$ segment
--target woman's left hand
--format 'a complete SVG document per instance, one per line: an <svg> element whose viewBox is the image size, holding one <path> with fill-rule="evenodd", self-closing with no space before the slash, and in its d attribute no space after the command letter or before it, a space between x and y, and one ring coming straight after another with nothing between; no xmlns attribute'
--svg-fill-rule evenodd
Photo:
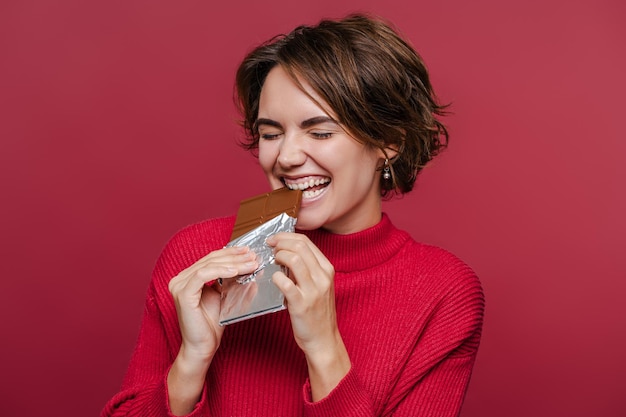
<svg viewBox="0 0 626 417"><path fill-rule="evenodd" d="M316 246L304 235L296 233L278 233L268 238L267 243L274 248L276 262L289 268L291 278L280 272L273 274L273 282L285 296L296 342L303 351L307 360L313 400L317 401L327 396L348 372L351 366L348 355L337 325L334 284L334 267Z"/></svg>

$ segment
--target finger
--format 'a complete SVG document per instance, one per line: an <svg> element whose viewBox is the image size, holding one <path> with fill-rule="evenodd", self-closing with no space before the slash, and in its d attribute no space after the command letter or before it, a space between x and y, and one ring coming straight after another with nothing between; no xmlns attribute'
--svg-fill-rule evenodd
<svg viewBox="0 0 626 417"><path fill-rule="evenodd" d="M296 280L297 285L306 291L310 291L314 288L324 292L331 286L334 275L334 270L332 266L325 256L319 250L306 236L289 233L285 233L276 236L274 243L275 256L276 262L289 268Z"/></svg>
<svg viewBox="0 0 626 417"><path fill-rule="evenodd" d="M197 261L187 268L181 271L170 283L172 285L176 285L180 281L185 281L202 270L213 265L222 265L226 267L231 266L236 267L249 262L256 260L256 255L246 247L225 248L210 253Z"/></svg>
<svg viewBox="0 0 626 417"><path fill-rule="evenodd" d="M330 262L317 246L305 235L297 233L292 233L282 232L270 236L267 240L268 245L272 246L278 249L290 249L296 251L302 250L301 244L306 245L306 249L312 253L320 267L329 272L333 270L333 266Z"/></svg>
<svg viewBox="0 0 626 417"><path fill-rule="evenodd" d="M284 296L287 301L288 305L295 306L300 305L302 300L302 294L301 290L297 287L293 280L282 272L278 271L272 275L272 281L281 292Z"/></svg>
<svg viewBox="0 0 626 417"><path fill-rule="evenodd" d="M311 294L317 291L317 288L324 285L318 282L322 279L318 276L324 274L313 255L311 254L308 262L304 259L300 253L296 253L286 249L283 249L276 252L274 256L277 264L286 266L289 270L289 274L293 279L296 286L306 293Z"/></svg>
<svg viewBox="0 0 626 417"><path fill-rule="evenodd" d="M230 247L214 251L199 259L182 272L193 273L209 264L214 262L219 263L240 263L256 258L256 255L247 247Z"/></svg>
<svg viewBox="0 0 626 417"><path fill-rule="evenodd" d="M258 262L255 260L247 260L242 262L215 262L205 265L190 273L186 271L180 274L171 280L169 284L170 292L176 294L184 292L188 294L194 294L202 290L205 285L210 285L219 278L231 278L240 275L252 273L258 268Z"/></svg>
<svg viewBox="0 0 626 417"><path fill-rule="evenodd" d="M312 250L312 246L314 246L304 235L296 236L292 233L281 233L283 234L274 235L274 243L273 247L275 254L282 252L288 252L299 256L285 258L285 261L290 263L285 265L290 267L295 266L296 263L303 262L312 267L319 267L319 263L316 256Z"/></svg>

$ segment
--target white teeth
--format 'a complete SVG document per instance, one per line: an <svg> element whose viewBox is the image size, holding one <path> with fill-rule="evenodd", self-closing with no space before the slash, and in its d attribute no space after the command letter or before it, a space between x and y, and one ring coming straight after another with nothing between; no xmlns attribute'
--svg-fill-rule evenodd
<svg viewBox="0 0 626 417"><path fill-rule="evenodd" d="M289 189L296 190L301 190L303 191L309 188L329 183L331 179L327 178L319 178L315 179L311 179L307 181L300 183L286 183L286 185Z"/></svg>
<svg viewBox="0 0 626 417"><path fill-rule="evenodd" d="M317 189L319 190L311 191L303 191L302 196L304 198L311 198L315 197L320 194L323 190L324 189Z"/></svg>

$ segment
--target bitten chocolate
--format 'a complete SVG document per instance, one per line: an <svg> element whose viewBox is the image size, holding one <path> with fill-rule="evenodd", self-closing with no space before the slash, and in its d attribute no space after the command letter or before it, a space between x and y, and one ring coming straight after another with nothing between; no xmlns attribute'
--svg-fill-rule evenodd
<svg viewBox="0 0 626 417"><path fill-rule="evenodd" d="M291 217L297 218L299 212L302 196L302 190L292 190L285 187L273 191L258 195L241 201L230 241L241 236L251 230L279 215L285 213Z"/></svg>

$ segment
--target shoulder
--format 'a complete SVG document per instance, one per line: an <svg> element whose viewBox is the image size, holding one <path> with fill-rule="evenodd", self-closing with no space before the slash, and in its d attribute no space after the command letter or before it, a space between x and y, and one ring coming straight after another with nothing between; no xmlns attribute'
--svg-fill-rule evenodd
<svg viewBox="0 0 626 417"><path fill-rule="evenodd" d="M480 282L476 273L468 264L456 255L447 250L437 246L417 242L413 239L409 238L398 256L410 263L412 268L421 276L435 280L440 284L448 283L457 285L462 283L475 286L480 286Z"/></svg>
<svg viewBox="0 0 626 417"><path fill-rule="evenodd" d="M436 296L440 293L467 287L482 291L480 281L472 268L458 256L451 252L438 246L417 241L406 231L395 227L388 219L384 218L388 225L388 233L382 238L376 239L386 248L390 248L391 255L384 267L393 277L392 279L403 281L401 285L407 285L411 287L419 287L421 293L428 291L432 296Z"/></svg>
<svg viewBox="0 0 626 417"><path fill-rule="evenodd" d="M479 277L469 265L453 253L440 247L416 242L412 240L407 243L405 248L407 254L411 254L414 262L412 281L406 297L407 304L413 308L424 313L428 318L425 329L435 335L437 340L444 341L458 350L459 354L475 352L478 346L484 317L485 303L484 293Z"/></svg>
<svg viewBox="0 0 626 417"><path fill-rule="evenodd" d="M468 315L474 317L478 322L482 321L484 306L484 292L478 275L467 263L451 252L437 246L417 242L411 238L405 244L403 248L396 256L396 266L402 270L400 279L407 292L407 302L412 305L418 305L430 311L446 311L460 313L459 317Z"/></svg>
<svg viewBox="0 0 626 417"><path fill-rule="evenodd" d="M209 219L201 222L189 225L179 230L172 236L163 249L157 261L155 268L155 277L160 276L168 280L207 254L226 245L229 240L235 220L234 216Z"/></svg>
<svg viewBox="0 0 626 417"><path fill-rule="evenodd" d="M208 219L197 223L186 226L175 233L166 245L165 249L176 247L190 247L194 248L203 247L208 247L212 249L216 246L222 246L228 243L235 221L235 216L224 217Z"/></svg>
<svg viewBox="0 0 626 417"><path fill-rule="evenodd" d="M474 325L480 326L484 311L484 294L481 282L475 271L465 262L457 256L449 251L436 246L424 244L417 244L420 246L421 258L420 275L428 281L433 291L436 304L435 309L441 312L446 312L452 316L463 317L475 322Z"/></svg>

